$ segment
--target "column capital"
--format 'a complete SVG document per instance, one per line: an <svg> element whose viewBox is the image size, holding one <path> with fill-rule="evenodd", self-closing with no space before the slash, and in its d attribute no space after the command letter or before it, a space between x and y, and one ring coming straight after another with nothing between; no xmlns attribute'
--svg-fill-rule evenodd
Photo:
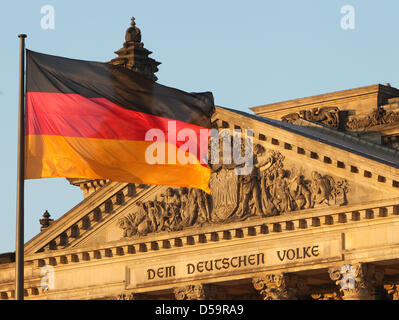
<svg viewBox="0 0 399 320"><path fill-rule="evenodd" d="M174 288L174 295L177 300L224 300L228 299L227 293L216 286L212 284L203 284L199 283L197 284L192 284Z"/></svg>
<svg viewBox="0 0 399 320"><path fill-rule="evenodd" d="M294 300L298 299L300 295L303 295L308 292L308 287L305 279L294 274L280 273L275 274L266 274L255 277L252 280L253 285L256 290L258 290L264 300Z"/></svg>
<svg viewBox="0 0 399 320"><path fill-rule="evenodd" d="M119 294L115 296L113 300L142 300L142 295L134 292L125 292L120 294Z"/></svg>
<svg viewBox="0 0 399 320"><path fill-rule="evenodd" d="M385 286L384 284L384 289L385 289L389 298L389 299L394 300L399 300L399 284L386 284Z"/></svg>
<svg viewBox="0 0 399 320"><path fill-rule="evenodd" d="M374 298L375 288L382 285L382 281L384 277L384 273L383 269L368 263L355 263L353 264L343 264L329 268L329 276L338 286L344 300L368 300Z"/></svg>
<svg viewBox="0 0 399 320"><path fill-rule="evenodd" d="M189 284L191 285L187 285L180 287L178 287L174 289L174 294L177 300L205 300L210 298L209 295L209 288L207 285L199 284Z"/></svg>
<svg viewBox="0 0 399 320"><path fill-rule="evenodd" d="M317 300L342 300L339 292L332 292L330 293L315 293L311 294L312 299Z"/></svg>
<svg viewBox="0 0 399 320"><path fill-rule="evenodd" d="M312 299L317 300L342 300L342 294L336 286L335 284L331 284L329 285L315 286L310 289L310 295Z"/></svg>

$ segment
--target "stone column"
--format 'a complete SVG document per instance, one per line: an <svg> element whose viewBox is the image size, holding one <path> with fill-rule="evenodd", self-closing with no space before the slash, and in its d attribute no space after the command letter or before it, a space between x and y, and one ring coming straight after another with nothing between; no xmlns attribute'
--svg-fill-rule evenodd
<svg viewBox="0 0 399 320"><path fill-rule="evenodd" d="M264 300L296 300L308 292L308 287L305 280L297 275L291 274L280 273L278 274L267 274L251 279L255 289L259 291L260 294Z"/></svg>
<svg viewBox="0 0 399 320"><path fill-rule="evenodd" d="M329 268L329 274L331 279L339 286L343 301L344 300L372 300L377 299L376 292L378 292L378 288L382 285L384 274L383 270L378 268L374 265L365 263L358 263L354 264L345 264L340 266Z"/></svg>
<svg viewBox="0 0 399 320"><path fill-rule="evenodd" d="M216 287L208 284L192 284L181 287L174 288L174 294L177 300L210 300L225 299L225 293L217 291Z"/></svg>

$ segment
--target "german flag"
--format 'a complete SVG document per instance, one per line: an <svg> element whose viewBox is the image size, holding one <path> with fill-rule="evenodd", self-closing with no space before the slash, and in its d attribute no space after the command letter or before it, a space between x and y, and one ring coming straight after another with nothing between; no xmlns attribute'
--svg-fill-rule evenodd
<svg viewBox="0 0 399 320"><path fill-rule="evenodd" d="M181 186L201 189L209 193L209 184L210 170L203 160L207 153L211 123L210 118L214 108L213 97L210 92L200 93L188 93L158 84L128 69L104 63L77 60L42 54L27 50L27 84L25 118L26 146L25 179L59 177L97 179L106 179L122 182L160 185Z"/></svg>

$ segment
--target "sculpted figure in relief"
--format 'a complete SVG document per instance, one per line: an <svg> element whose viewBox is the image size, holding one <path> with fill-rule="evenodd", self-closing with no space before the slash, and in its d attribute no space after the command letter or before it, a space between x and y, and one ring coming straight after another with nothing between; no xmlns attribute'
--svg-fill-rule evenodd
<svg viewBox="0 0 399 320"><path fill-rule="evenodd" d="M287 211L292 211L292 198L289 191L289 182L286 176L286 172L283 168L279 168L274 174L274 179L272 183L271 187L273 198L273 203L280 213L289 212Z"/></svg>
<svg viewBox="0 0 399 320"><path fill-rule="evenodd" d="M313 171L311 175L312 175L312 182L311 186L312 190L312 208L316 205L323 204L328 204L329 202L330 194L331 190L329 180L321 176L322 175L315 171Z"/></svg>
<svg viewBox="0 0 399 320"><path fill-rule="evenodd" d="M286 115L281 118L282 121L290 123L295 123L298 119L302 119L310 121L318 122L334 128L340 128L340 119L339 115L340 111L338 107L322 107L320 108L313 108L310 110L301 110L296 113L291 113Z"/></svg>
<svg viewBox="0 0 399 320"><path fill-rule="evenodd" d="M364 130L370 127L387 124L399 122L399 112L389 111L385 110L383 107L379 106L366 116L362 117L353 118L346 123L346 127L351 130Z"/></svg>
<svg viewBox="0 0 399 320"><path fill-rule="evenodd" d="M197 223L201 224L210 221L209 212L209 207L208 198L206 194L201 190L193 188L190 189L186 188L182 188L181 191L181 222L183 227L187 227L192 226Z"/></svg>
<svg viewBox="0 0 399 320"><path fill-rule="evenodd" d="M271 167L273 163L273 159L266 155L266 151L264 147L257 143L254 148L253 161L253 166L251 172L248 174L239 176L239 180L240 206L238 212L238 217L242 218L247 215L252 215L263 216L265 215L264 211L262 207L261 180L261 171L264 171Z"/></svg>
<svg viewBox="0 0 399 320"><path fill-rule="evenodd" d="M237 176L235 169L237 164L211 164L212 172L210 183L211 189L211 196L199 189L177 188L170 187L166 189L160 200L137 201L134 211L119 220L119 225L123 232L123 237L141 236L150 233L164 231L175 231L194 226L209 223L227 223L231 221L243 220L255 216L261 216L265 217L281 214L286 214L293 211L312 208L325 205L342 205L347 204L347 195L349 191L349 186L347 181L343 179L335 181L333 177L314 171L309 174L304 173L302 169L294 167L284 168L284 157L279 151L267 150L259 144L255 144L253 151L253 166L248 175Z"/></svg>
<svg viewBox="0 0 399 320"><path fill-rule="evenodd" d="M151 231L149 224L150 223L147 218L147 208L145 203L138 201L137 204L137 210L132 213L128 214L126 218L121 219L119 222L120 227L124 230L124 237L130 237L138 234L140 235L144 235Z"/></svg>
<svg viewBox="0 0 399 320"><path fill-rule="evenodd" d="M311 196L311 192L306 184L304 177L301 171L299 171L294 167L291 171L292 178L290 185L290 193L292 197L294 207L299 210L306 208L310 208L312 204Z"/></svg>
<svg viewBox="0 0 399 320"><path fill-rule="evenodd" d="M180 210L181 204L180 197L177 191L177 190L174 189L170 187L166 189L166 195L162 194L161 193L161 197L164 197L165 212L164 219L164 228L167 230L171 231L175 230L178 223L180 219Z"/></svg>

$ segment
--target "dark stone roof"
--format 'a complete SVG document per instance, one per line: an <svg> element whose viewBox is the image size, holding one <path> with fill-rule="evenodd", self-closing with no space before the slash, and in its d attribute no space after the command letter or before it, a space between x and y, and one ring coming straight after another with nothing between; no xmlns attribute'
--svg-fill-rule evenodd
<svg viewBox="0 0 399 320"><path fill-rule="evenodd" d="M0 256L0 264L11 263L15 262L15 252L9 252L7 253L1 253Z"/></svg>

